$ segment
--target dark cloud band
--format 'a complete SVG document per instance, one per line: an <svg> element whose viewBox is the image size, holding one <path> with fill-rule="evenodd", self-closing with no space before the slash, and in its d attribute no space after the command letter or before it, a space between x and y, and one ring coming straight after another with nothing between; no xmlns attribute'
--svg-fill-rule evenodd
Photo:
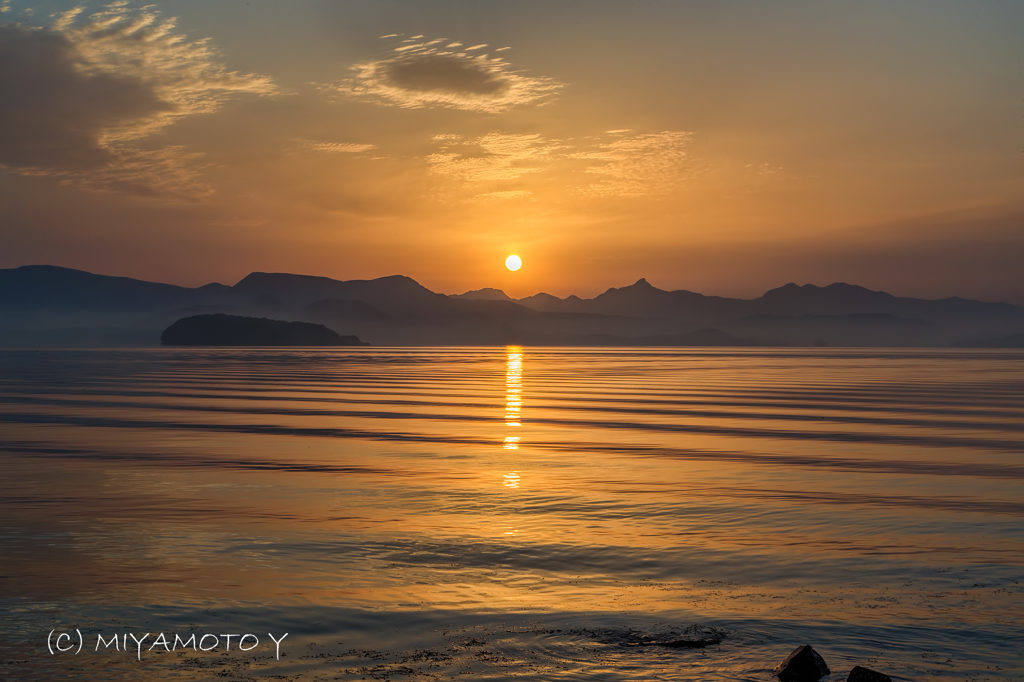
<svg viewBox="0 0 1024 682"><path fill-rule="evenodd" d="M271 94L276 90L268 78L225 71L211 48L202 41L190 41L174 31L174 20L163 19L151 8L135 10L117 2L89 15L79 8L56 16L48 27L30 27L19 24L0 25L0 164L23 174L60 176L65 180L99 188L146 195L171 194L201 194L207 191L195 176L194 163L197 156L178 147L145 150L136 143L185 116L213 112L234 93Z"/></svg>

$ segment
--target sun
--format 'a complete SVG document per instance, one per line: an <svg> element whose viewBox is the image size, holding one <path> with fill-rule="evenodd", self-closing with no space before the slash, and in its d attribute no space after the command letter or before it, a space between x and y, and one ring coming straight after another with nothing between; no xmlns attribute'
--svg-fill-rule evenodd
<svg viewBox="0 0 1024 682"><path fill-rule="evenodd" d="M519 256L512 254L514 255L509 255L505 262L505 266L511 271L517 271L521 268L522 264L522 260Z"/></svg>

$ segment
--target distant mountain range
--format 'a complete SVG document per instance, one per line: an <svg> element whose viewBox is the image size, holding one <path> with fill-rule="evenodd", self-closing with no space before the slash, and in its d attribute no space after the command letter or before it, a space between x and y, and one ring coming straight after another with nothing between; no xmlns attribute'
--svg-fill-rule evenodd
<svg viewBox="0 0 1024 682"><path fill-rule="evenodd" d="M690 346L770 345L783 346L919 346L1020 347L1024 334L1024 308L1010 304L973 301L956 297L939 300L904 298L842 282L825 286L787 284L750 300L657 289L643 279L629 286L612 288L592 299L560 298L544 293L516 300L497 289L483 289L453 296L434 293L406 276L350 281L283 273L252 273L233 286L210 284L196 289L41 265L0 270L0 346L115 346L158 345L161 331L182 317L218 313L322 324L341 335L354 335L375 345L489 345L496 344Z"/></svg>

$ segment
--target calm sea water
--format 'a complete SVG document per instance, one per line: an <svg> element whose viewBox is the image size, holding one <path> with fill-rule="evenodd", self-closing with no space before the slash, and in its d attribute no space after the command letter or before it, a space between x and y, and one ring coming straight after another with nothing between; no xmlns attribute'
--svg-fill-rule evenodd
<svg viewBox="0 0 1024 682"><path fill-rule="evenodd" d="M1017 352L840 350L566 349L512 348L301 350L0 350L0 678L42 680L415 679L771 680L771 669L798 644L814 644L840 681L856 663L909 680L1024 680L1024 354ZM261 645L246 653L219 645L210 651L147 649L159 634L257 634ZM96 636L151 635L142 647L93 649ZM653 641L721 639L704 649L636 645ZM46 642L66 631L73 650L51 655ZM288 634L277 653L268 638Z"/></svg>

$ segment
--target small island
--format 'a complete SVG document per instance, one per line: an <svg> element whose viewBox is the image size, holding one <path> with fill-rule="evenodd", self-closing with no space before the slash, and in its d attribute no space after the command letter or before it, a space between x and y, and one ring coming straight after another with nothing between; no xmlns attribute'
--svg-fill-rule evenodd
<svg viewBox="0 0 1024 682"><path fill-rule="evenodd" d="M180 319L164 330L161 336L161 343L166 346L369 346L354 335L341 336L324 325L304 322L298 322L222 314L201 314Z"/></svg>

